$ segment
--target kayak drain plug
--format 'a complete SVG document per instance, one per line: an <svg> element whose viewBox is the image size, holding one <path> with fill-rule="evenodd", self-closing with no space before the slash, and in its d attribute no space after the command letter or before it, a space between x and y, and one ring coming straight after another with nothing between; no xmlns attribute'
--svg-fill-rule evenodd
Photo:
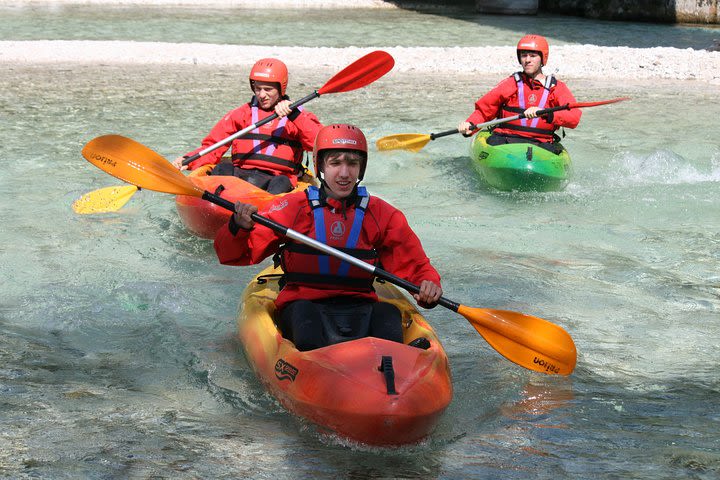
<svg viewBox="0 0 720 480"><path fill-rule="evenodd" d="M378 368L384 375L386 383L387 391L387 395L396 395L398 394L395 388L395 377L392 360L392 356L382 356L381 364Z"/></svg>

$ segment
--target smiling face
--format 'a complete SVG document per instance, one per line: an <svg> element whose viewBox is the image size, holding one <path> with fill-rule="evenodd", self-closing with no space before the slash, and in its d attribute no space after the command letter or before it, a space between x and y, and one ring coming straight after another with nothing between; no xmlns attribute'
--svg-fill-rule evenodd
<svg viewBox="0 0 720 480"><path fill-rule="evenodd" d="M257 99L260 108L264 110L272 110L279 101L280 99L280 92L276 83L257 81L252 81L253 92Z"/></svg>
<svg viewBox="0 0 720 480"><path fill-rule="evenodd" d="M534 78L537 74L541 72L542 66L542 57L540 53L535 51L523 51L525 50L519 52L520 63L523 68L524 73L529 76Z"/></svg>
<svg viewBox="0 0 720 480"><path fill-rule="evenodd" d="M322 168L323 178L327 187L328 196L337 199L342 199L347 197L352 193L355 186L358 181L362 164L362 154L354 151L332 150L325 153Z"/></svg>

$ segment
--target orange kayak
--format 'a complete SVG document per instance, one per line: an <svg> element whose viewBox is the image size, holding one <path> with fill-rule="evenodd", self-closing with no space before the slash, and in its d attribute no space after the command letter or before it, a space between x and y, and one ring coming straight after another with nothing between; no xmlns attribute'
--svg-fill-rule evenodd
<svg viewBox="0 0 720 480"><path fill-rule="evenodd" d="M404 344L371 337L357 339L305 352L298 351L290 341L282 337L273 320L274 300L277 295L280 270L269 267L259 274L244 291L238 322L238 334L247 358L260 380L287 410L316 424L321 430L363 444L378 446L393 446L417 443L428 436L451 401L453 392L448 359L435 332L400 290L387 283L374 283L380 299L397 305L402 312L404 329ZM427 350L406 344L420 337L426 338L430 345Z"/></svg>
<svg viewBox="0 0 720 480"><path fill-rule="evenodd" d="M199 187L212 193L216 193L220 189L220 196L232 202L240 201L255 205L260 209L277 196L269 193L239 178L233 176L209 175L214 165L206 165L190 172L189 178ZM183 223L188 230L195 235L203 238L214 239L218 229L227 224L231 215L230 211L215 204L197 197L182 195L176 195L176 208ZM300 179L295 190L303 190L314 181L314 177L306 175Z"/></svg>

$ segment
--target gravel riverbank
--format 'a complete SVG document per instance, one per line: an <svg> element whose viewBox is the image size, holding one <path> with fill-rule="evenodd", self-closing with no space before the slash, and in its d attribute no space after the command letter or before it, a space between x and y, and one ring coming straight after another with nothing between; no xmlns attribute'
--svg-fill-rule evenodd
<svg viewBox="0 0 720 480"><path fill-rule="evenodd" d="M0 63L14 65L57 63L112 64L173 64L231 66L236 65L251 65L259 58L271 56L280 58L292 67L340 69L374 48L336 48L282 47L269 46L113 41L0 41ZM561 45L554 48L550 63L545 68L546 73L554 73L563 78L654 79L692 80L713 84L720 84L720 52L663 47L651 48L605 47L590 45ZM396 60L395 72L408 72L433 74L454 73L505 74L517 68L513 46L501 47L395 47L385 48Z"/></svg>

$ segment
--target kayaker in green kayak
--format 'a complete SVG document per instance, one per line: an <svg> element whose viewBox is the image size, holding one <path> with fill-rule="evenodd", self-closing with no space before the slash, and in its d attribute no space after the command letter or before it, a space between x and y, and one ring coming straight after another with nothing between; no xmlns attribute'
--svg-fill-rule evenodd
<svg viewBox="0 0 720 480"><path fill-rule="evenodd" d="M458 131L468 137L474 133L472 126L498 118L505 118L524 113L525 118L503 123L494 129L487 140L488 145L501 145L509 143L532 143L558 155L563 149L560 143L560 137L554 132L561 127L574 128L578 125L581 115L581 109L560 110L539 117L535 114L538 110L576 102L574 97L566 85L551 74L546 76L541 68L548 63L549 47L547 40L539 35L526 35L517 44L517 57L522 69L502 81L475 103L475 110L467 119L458 125Z"/></svg>

